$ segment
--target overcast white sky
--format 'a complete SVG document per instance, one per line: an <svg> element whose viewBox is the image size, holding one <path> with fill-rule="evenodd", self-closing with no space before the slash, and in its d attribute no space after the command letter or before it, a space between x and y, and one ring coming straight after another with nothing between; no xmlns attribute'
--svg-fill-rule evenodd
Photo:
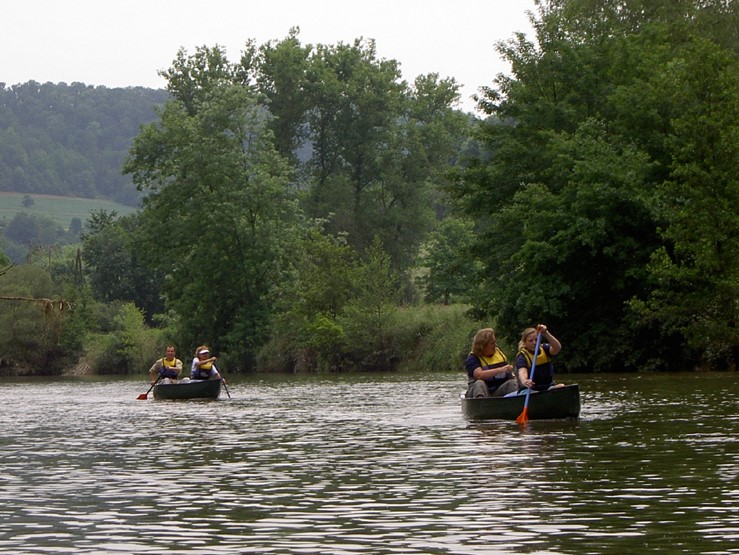
<svg viewBox="0 0 739 555"><path fill-rule="evenodd" d="M489 85L496 74L510 70L493 49L497 41L512 38L515 32L532 33L526 12L535 8L533 0L331 0L15 0L4 4L0 30L0 81L8 86L32 80L40 82L81 82L91 85L164 87L164 81L156 72L169 68L180 46L192 53L197 46L218 44L226 48L230 61L237 61L247 39L253 39L260 45L270 40L284 38L292 26L299 26L302 44L325 44L350 43L359 37L375 39L378 57L397 60L406 80L411 81L418 75L434 72L443 77L454 77L462 86L462 109L473 111L473 103L469 98L480 86Z"/></svg>

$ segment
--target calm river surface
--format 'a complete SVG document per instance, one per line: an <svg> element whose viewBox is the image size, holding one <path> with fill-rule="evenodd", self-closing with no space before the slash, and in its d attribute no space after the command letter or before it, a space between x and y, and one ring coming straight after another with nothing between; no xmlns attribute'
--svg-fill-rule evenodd
<svg viewBox="0 0 739 555"><path fill-rule="evenodd" d="M301 377L231 377L229 398L206 402L138 401L137 396L149 387L143 379L0 379L0 553L376 554L510 554L739 553L739 374L560 376L581 385L582 411L579 421L534 421L522 428L513 422L469 423L462 418L458 397L465 380L462 374Z"/></svg>

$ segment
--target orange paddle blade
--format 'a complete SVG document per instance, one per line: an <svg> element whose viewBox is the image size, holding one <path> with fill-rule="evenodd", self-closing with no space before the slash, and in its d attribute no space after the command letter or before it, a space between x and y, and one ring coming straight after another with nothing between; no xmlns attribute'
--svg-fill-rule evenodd
<svg viewBox="0 0 739 555"><path fill-rule="evenodd" d="M521 424L525 424L529 421L528 416L528 407L524 407L522 413L517 417L516 422L516 423Z"/></svg>
<svg viewBox="0 0 739 555"><path fill-rule="evenodd" d="M147 400L148 398L148 393L142 393L136 398L139 400Z"/></svg>

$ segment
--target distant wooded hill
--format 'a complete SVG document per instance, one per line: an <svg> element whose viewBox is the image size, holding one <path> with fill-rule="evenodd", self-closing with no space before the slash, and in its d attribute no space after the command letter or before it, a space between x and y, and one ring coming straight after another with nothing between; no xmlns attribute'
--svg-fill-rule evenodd
<svg viewBox="0 0 739 555"><path fill-rule="evenodd" d="M0 192L12 192L106 199L132 206L137 204L140 196L130 178L121 174L122 163L141 124L156 120L154 106L165 104L167 91L140 87L118 88L94 87L82 83L60 84L29 82L8 87L0 82Z"/></svg>

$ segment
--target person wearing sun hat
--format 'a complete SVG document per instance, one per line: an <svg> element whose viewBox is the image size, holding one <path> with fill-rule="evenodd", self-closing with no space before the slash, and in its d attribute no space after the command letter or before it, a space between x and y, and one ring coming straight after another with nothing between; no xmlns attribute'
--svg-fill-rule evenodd
<svg viewBox="0 0 739 555"><path fill-rule="evenodd" d="M217 369L214 363L218 357L210 356L210 351L208 345L200 345L195 351L195 356L192 362L191 371L191 380L197 380L218 379L224 381Z"/></svg>

